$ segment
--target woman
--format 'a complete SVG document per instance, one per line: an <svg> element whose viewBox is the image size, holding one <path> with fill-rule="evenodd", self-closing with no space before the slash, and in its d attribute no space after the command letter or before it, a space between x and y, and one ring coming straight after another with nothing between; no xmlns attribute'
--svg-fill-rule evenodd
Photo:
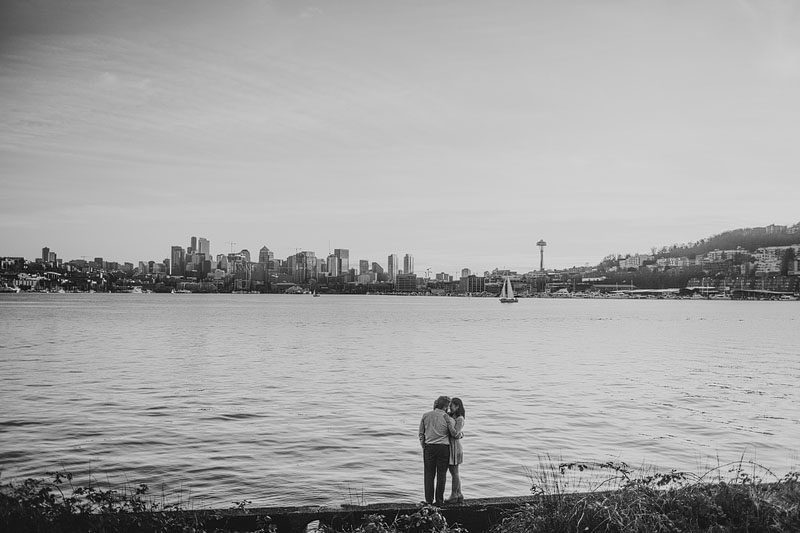
<svg viewBox="0 0 800 533"><path fill-rule="evenodd" d="M451 475L451 495L444 503L462 503L464 499L461 489L461 484L459 472L459 466L463 461L463 449L461 441L463 437L463 429L465 422L465 411L463 403L460 398L455 397L451 399L449 412L450 416L455 419L455 428L457 437L450 437L450 450L449 471Z"/></svg>

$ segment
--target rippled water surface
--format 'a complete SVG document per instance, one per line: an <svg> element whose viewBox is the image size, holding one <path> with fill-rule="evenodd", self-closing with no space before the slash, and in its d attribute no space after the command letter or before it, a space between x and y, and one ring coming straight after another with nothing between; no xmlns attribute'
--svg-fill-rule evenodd
<svg viewBox="0 0 800 533"><path fill-rule="evenodd" d="M35 476L62 469L108 481L161 487L201 506L228 506L245 498L257 505L370 503L422 498L422 462L417 436L419 419L440 393L462 397L467 411L463 484L467 498L527 494L530 486L525 468L536 468L543 456L566 461L612 460L667 469L702 471L721 462L751 459L781 475L800 465L800 305L792 302L767 302L531 299L505 306L492 299L358 296L210 295L72 295L4 294L0 298L0 466L3 479Z"/></svg>

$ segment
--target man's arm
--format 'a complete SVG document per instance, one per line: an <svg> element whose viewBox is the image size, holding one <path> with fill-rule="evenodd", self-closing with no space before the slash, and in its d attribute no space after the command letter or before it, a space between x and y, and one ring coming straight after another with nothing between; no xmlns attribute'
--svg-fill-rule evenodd
<svg viewBox="0 0 800 533"><path fill-rule="evenodd" d="M450 435L456 438L458 438L460 431L456 429L455 424L453 418L447 415L445 415L446 423L447 423L448 431Z"/></svg>
<svg viewBox="0 0 800 533"><path fill-rule="evenodd" d="M420 422L419 429L419 438L421 447L424 449L425 445L425 431L424 416L423 418Z"/></svg>

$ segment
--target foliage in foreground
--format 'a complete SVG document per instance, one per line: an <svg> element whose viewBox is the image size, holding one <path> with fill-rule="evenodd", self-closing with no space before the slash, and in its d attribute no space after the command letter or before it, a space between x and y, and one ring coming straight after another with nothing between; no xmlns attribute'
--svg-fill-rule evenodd
<svg viewBox="0 0 800 533"><path fill-rule="evenodd" d="M507 513L492 533L583 532L683 532L694 533L800 531L800 473L794 472L765 483L755 471L770 472L757 464L740 462L718 467L701 476L679 472L633 476L630 468L623 463L564 463L542 467L538 472L529 472L536 501ZM119 491L73 485L71 474L53 473L51 481L29 479L20 484L0 484L0 531L56 533L88 529L97 532L143 531L164 532L224 532L214 524L219 517L213 513L171 512L183 510L180 505L155 502L146 485ZM361 525L345 530L352 533L467 533L459 524L449 525L437 508L425 505L414 513L400 516L390 524L379 514L367 516ZM266 516L258 531L272 533L275 529ZM588 474L596 476L589 487L576 485ZM723 480L718 472L727 466L734 475ZM248 501L236 502L236 508L243 510ZM319 531L330 533L335 531L323 525Z"/></svg>
<svg viewBox="0 0 800 533"><path fill-rule="evenodd" d="M541 496L540 500L509 513L495 529L496 533L521 533L581 531L589 533L600 532L676 532L699 533L800 531L800 473L793 471L780 480L758 464L741 462L716 467L702 476L675 471L665 474L631 476L631 468L623 463L562 463L556 468L545 468L536 473L529 473L533 484L531 492ZM612 472L588 492L570 493L564 490L575 475L599 471ZM766 472L775 479L766 484L756 471ZM724 481L719 473L725 467L734 475ZM717 479L708 479L714 473Z"/></svg>
<svg viewBox="0 0 800 533"><path fill-rule="evenodd" d="M94 532L143 531L165 532L196 532L205 531L199 514L170 512L183 510L179 504L158 503L149 492L147 485L141 484L133 488L126 487L120 490L99 488L93 484L74 486L72 473L50 472L51 480L27 479L20 484L8 483L0 484L0 531L42 533L57 533L88 530Z"/></svg>

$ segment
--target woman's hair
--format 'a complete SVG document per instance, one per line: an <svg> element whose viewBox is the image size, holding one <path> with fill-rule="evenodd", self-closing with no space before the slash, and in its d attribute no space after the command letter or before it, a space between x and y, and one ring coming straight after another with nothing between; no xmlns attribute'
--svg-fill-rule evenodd
<svg viewBox="0 0 800 533"><path fill-rule="evenodd" d="M451 417L456 418L460 416L465 418L465 409L462 400L459 398L455 397L451 399L451 404L457 404L457 409L451 413Z"/></svg>

